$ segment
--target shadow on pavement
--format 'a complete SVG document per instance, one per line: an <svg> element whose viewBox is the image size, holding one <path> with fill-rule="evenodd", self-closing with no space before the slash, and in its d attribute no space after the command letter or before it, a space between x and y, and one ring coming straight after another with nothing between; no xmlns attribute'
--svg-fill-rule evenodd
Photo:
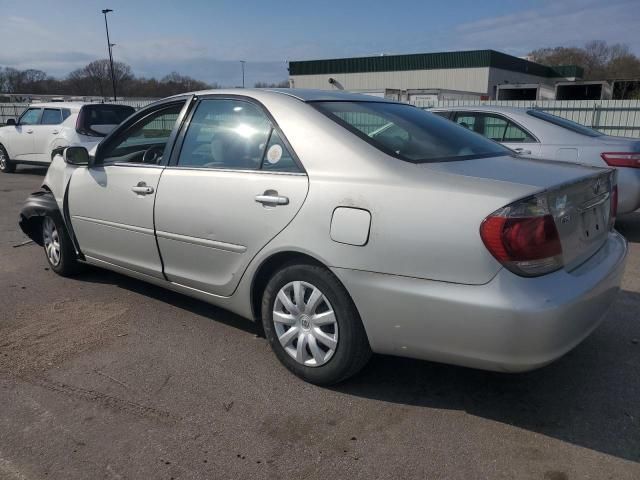
<svg viewBox="0 0 640 480"><path fill-rule="evenodd" d="M362 373L347 383L337 386L335 390L348 394L387 402L431 408L460 410L472 415L507 424L625 459L640 462L640 342L640 324L638 316L639 293L624 291L601 326L584 343L555 363L536 371L520 374L502 374L394 357L375 356Z"/></svg>
<svg viewBox="0 0 640 480"><path fill-rule="evenodd" d="M261 327L257 324L228 311L191 297L113 272L96 268L90 267L86 272L75 278L80 281L113 285L163 302L182 309L252 334L263 335Z"/></svg>
<svg viewBox="0 0 640 480"><path fill-rule="evenodd" d="M584 343L555 363L537 371L521 374L502 374L395 357L376 355L359 375L333 389L344 394L393 403L431 408L461 410L469 414L514 426L625 459L640 462L640 342L640 323L638 317L639 293L623 291L609 313L607 320ZM82 281L111 284L154 298L190 312L253 334L262 334L256 324L227 311L180 294L111 272L95 269L77 278Z"/></svg>

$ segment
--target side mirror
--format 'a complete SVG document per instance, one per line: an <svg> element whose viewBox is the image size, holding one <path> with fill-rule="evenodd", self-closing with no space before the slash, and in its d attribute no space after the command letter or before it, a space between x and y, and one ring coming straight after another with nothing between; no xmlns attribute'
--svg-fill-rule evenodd
<svg viewBox="0 0 640 480"><path fill-rule="evenodd" d="M16 120L13 118L8 118L6 124L8 126L13 126L17 125Z"/></svg>
<svg viewBox="0 0 640 480"><path fill-rule="evenodd" d="M68 164L72 165L83 166L89 166L89 154L86 148L81 146L72 146L64 149L63 154L64 161Z"/></svg>

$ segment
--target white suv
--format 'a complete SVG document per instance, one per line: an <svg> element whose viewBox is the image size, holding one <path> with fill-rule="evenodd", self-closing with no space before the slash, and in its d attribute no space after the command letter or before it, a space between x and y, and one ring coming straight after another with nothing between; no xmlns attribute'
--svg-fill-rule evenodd
<svg viewBox="0 0 640 480"><path fill-rule="evenodd" d="M51 161L53 150L59 147L81 145L89 149L98 143L109 132L135 111L134 107L112 104L96 104L57 102L30 105L17 120L9 119L6 126L0 128L0 171L7 173L13 172L18 163L42 165L48 165Z"/></svg>

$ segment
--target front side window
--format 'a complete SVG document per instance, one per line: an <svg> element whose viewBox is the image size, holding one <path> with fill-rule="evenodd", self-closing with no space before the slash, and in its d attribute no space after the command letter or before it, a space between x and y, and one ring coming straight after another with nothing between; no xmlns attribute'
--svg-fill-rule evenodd
<svg viewBox="0 0 640 480"><path fill-rule="evenodd" d="M46 125L56 125L62 123L63 120L61 111L58 109L53 109L45 108L42 115L41 124Z"/></svg>
<svg viewBox="0 0 640 480"><path fill-rule="evenodd" d="M184 102L163 108L148 115L133 125L113 140L100 155L101 159L98 163L128 163L161 165L165 156L165 148L183 106Z"/></svg>
<svg viewBox="0 0 640 480"><path fill-rule="evenodd" d="M205 99L199 103L194 113L185 136L178 161L178 166L200 168L253 170L288 171L297 168L290 153L267 117L259 107L249 102L232 99Z"/></svg>
<svg viewBox="0 0 640 480"><path fill-rule="evenodd" d="M313 106L336 122L382 151L403 160L415 163L462 160L512 154L509 150L439 116L406 104L371 102L312 102ZM388 129L392 134L380 135L381 129Z"/></svg>
<svg viewBox="0 0 640 480"><path fill-rule="evenodd" d="M39 124L42 111L42 109L38 108L30 108L24 112L20 119L19 124L22 125L34 125Z"/></svg>

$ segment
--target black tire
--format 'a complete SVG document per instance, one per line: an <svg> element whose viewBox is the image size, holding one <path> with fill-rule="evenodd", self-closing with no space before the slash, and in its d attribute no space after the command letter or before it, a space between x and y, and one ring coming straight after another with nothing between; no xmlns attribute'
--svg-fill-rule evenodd
<svg viewBox="0 0 640 480"><path fill-rule="evenodd" d="M82 270L82 266L77 260L76 253L62 220L59 215L47 215L42 218L41 226L42 230L42 242L45 252L45 256L50 267L56 274L66 277L75 275ZM55 235L58 245L58 262L54 261L48 251L49 239L54 237L51 231L47 232L51 227L48 222L52 222L55 228Z"/></svg>
<svg viewBox="0 0 640 480"><path fill-rule="evenodd" d="M0 171L4 173L10 173L14 172L16 167L15 163L10 160L7 152L3 145L0 144Z"/></svg>
<svg viewBox="0 0 640 480"><path fill-rule="evenodd" d="M265 335L279 360L293 373L304 380L317 385L329 385L338 383L358 373L370 358L371 352L366 333L356 308L345 288L329 270L320 266L305 264L291 264L276 272L267 284L263 296L261 309L263 326ZM280 342L276 334L273 317L273 311L277 295L282 288L294 281L305 282L318 288L331 305L337 322L338 333L338 342L334 352L327 362L319 366L306 366L290 356Z"/></svg>

